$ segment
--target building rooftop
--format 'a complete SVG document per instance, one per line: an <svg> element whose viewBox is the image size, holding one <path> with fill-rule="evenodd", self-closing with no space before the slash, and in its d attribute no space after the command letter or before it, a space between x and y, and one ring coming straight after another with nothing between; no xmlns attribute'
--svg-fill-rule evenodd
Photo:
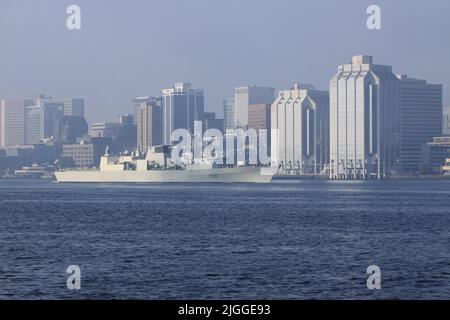
<svg viewBox="0 0 450 320"><path fill-rule="evenodd" d="M352 57L352 63L353 65L368 64L373 64L373 57L369 55L356 55Z"/></svg>

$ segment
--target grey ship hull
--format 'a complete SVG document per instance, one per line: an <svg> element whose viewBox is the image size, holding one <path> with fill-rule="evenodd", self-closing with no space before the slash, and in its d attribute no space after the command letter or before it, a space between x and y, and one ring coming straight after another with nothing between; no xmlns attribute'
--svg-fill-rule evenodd
<svg viewBox="0 0 450 320"><path fill-rule="evenodd" d="M61 171L55 172L56 180L60 183L267 183L271 182L273 176L268 169L263 169L255 167L236 167L232 168L220 168L209 170L160 170L138 171L79 171L75 170L71 171Z"/></svg>

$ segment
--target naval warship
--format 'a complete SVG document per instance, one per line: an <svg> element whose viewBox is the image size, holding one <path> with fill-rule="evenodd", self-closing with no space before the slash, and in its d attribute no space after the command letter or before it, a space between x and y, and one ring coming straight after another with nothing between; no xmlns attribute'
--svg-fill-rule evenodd
<svg viewBox="0 0 450 320"><path fill-rule="evenodd" d="M83 169L59 170L55 172L55 177L58 183L270 183L274 175L272 168L263 167L241 166L230 166L216 165L214 161L210 161L194 162L181 165L175 164L170 157L170 146L156 146L148 149L146 153L142 154L138 151L132 153L128 155L111 156L107 148L106 152L101 158L100 163L100 167L95 169Z"/></svg>

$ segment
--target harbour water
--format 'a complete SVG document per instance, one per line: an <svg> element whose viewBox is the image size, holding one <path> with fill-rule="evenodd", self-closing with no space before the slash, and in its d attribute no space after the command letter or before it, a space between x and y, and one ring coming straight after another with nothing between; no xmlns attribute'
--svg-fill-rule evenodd
<svg viewBox="0 0 450 320"><path fill-rule="evenodd" d="M450 299L450 180L409 180L357 182L312 180L296 181L277 181L268 185L237 184L233 185L184 184L180 185L112 185L58 184L51 181L0 180L0 299L293 299ZM378 265L382 271L381 290L368 290L366 268L371 265ZM68 290L66 267L77 264L81 269L81 290Z"/></svg>

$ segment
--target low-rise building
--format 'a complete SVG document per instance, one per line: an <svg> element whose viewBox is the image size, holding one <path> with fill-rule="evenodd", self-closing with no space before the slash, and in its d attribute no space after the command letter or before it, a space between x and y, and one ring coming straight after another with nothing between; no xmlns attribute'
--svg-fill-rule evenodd
<svg viewBox="0 0 450 320"><path fill-rule="evenodd" d="M450 159L450 137L437 137L433 139L433 141L428 143L424 145L423 150L421 170L422 173L442 173L443 167L449 157Z"/></svg>
<svg viewBox="0 0 450 320"><path fill-rule="evenodd" d="M75 167L81 168L85 168L98 167L100 163L100 157L104 154L106 149L112 142L110 138L88 138L79 140L77 144L69 144L63 145L62 157L69 158L73 160Z"/></svg>

